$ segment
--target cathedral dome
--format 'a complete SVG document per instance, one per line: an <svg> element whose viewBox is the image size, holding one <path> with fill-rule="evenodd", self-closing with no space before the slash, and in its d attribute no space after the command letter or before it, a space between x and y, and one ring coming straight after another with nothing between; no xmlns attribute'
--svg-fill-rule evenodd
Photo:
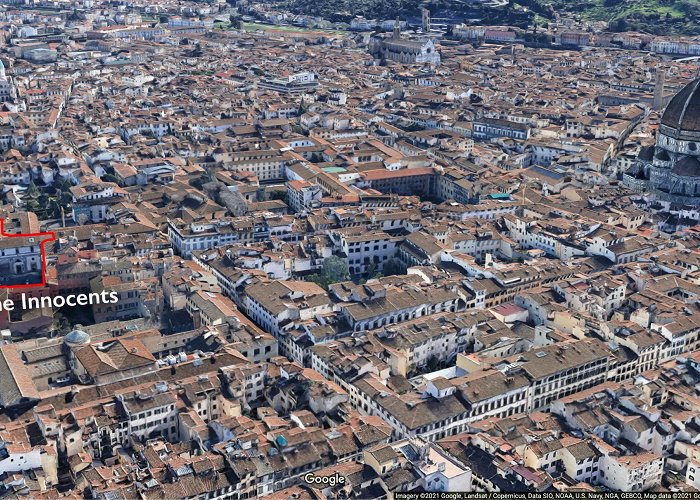
<svg viewBox="0 0 700 500"><path fill-rule="evenodd" d="M700 77L684 87L681 91L672 98L662 116L661 124L673 129L683 131L700 132Z"/></svg>
<svg viewBox="0 0 700 500"><path fill-rule="evenodd" d="M680 176L689 177L700 177L700 162L697 158L693 157L685 157L676 163L672 169L672 172Z"/></svg>
<svg viewBox="0 0 700 500"><path fill-rule="evenodd" d="M637 161L623 178L623 182L637 192L647 192L657 200L667 202L674 206L693 206L700 210L700 77L690 82L677 94L669 102L662 116L658 132L653 159L649 161L650 149L641 149Z"/></svg>

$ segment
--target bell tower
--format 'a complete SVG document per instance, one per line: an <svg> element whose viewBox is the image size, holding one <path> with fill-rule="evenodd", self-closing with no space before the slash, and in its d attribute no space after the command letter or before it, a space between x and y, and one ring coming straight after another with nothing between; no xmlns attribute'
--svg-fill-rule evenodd
<svg viewBox="0 0 700 500"><path fill-rule="evenodd" d="M429 33L431 29L431 17L429 9L425 8L421 8L422 20L422 29L424 33Z"/></svg>
<svg viewBox="0 0 700 500"><path fill-rule="evenodd" d="M400 19L398 15L394 24L392 38L397 40L400 39L401 34L400 25Z"/></svg>

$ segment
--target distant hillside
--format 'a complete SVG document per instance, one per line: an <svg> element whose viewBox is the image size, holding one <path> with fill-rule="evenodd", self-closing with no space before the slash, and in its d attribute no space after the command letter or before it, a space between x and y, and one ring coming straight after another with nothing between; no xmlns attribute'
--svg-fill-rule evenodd
<svg viewBox="0 0 700 500"><path fill-rule="evenodd" d="M563 17L574 17L588 21L604 21L610 23L610 31L637 31L651 34L686 35L700 35L700 0L508 0L507 4L497 7L487 7L480 3L467 0L280 0L280 4L295 13L322 17L334 21L348 21L358 14L370 19L390 19L399 14L403 17L418 18L420 5L426 5L434 13L457 20L466 18L481 19L491 24L508 24L524 27L531 25L534 17L541 26L554 19L557 13Z"/></svg>
<svg viewBox="0 0 700 500"><path fill-rule="evenodd" d="M610 23L611 31L637 31L660 35L669 34L700 35L700 0L579 0L575 1L567 0L535 0L544 6L550 5L562 16L577 16L584 20L591 21L604 21Z"/></svg>
<svg viewBox="0 0 700 500"><path fill-rule="evenodd" d="M291 11L300 14L322 17L334 21L347 21L358 15L371 19L391 19L400 14L414 14L419 10L420 0L284 0L280 3Z"/></svg>

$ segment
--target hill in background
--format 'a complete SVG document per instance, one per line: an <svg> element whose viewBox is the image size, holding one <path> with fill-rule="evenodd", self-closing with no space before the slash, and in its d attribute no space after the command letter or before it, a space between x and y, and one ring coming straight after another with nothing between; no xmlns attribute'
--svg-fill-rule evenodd
<svg viewBox="0 0 700 500"><path fill-rule="evenodd" d="M658 35L683 35L700 36L700 0L510 0L501 4L497 1L490 5L461 0L282 0L279 4L294 13L321 17L334 21L348 21L358 15L371 19L391 19L399 13L403 18L418 19L420 6L427 6L434 14L460 21L464 19L478 19L487 24L508 24L525 28L537 23L540 27L555 19L571 18L590 22L603 21L609 23L610 31L636 31Z"/></svg>
<svg viewBox="0 0 700 500"><path fill-rule="evenodd" d="M544 5L550 5L562 17L573 17L588 21L604 21L610 23L610 31L636 31L659 35L673 34L700 35L700 0L583 0L579 1L563 0L536 0Z"/></svg>

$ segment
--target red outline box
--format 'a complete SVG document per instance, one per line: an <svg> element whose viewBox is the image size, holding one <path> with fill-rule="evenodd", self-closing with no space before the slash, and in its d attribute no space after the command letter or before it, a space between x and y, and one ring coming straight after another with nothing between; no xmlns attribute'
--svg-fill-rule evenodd
<svg viewBox="0 0 700 500"><path fill-rule="evenodd" d="M42 266L41 273L42 281L39 283L21 284L9 285L0 285L0 289L13 289L35 287L46 287L46 271L47 267L46 260L46 251L45 244L56 240L55 232L32 233L26 234L8 234L3 230L5 229L4 225L5 219L0 217L0 236L5 237L23 237L46 236L51 236L40 241Z"/></svg>

